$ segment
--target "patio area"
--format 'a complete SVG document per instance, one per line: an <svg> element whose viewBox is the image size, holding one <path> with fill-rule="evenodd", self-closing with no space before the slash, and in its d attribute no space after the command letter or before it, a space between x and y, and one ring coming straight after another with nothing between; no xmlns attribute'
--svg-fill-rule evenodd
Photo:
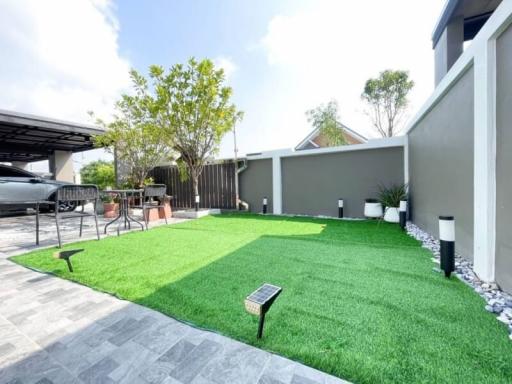
<svg viewBox="0 0 512 384"><path fill-rule="evenodd" d="M27 252L42 247L51 247L57 245L57 237L55 223L55 219L42 215L40 218L40 243L37 247L35 241L36 225L35 214L18 214L16 215L6 215L0 216L0 258L11 256ZM96 239L96 230L93 217L84 218L82 239L79 235L80 220L75 219L67 220L63 220L61 226L61 233L64 244L81 240ZM109 227L106 235L102 232L106 224L113 220L110 218L105 218L99 214L98 219L98 224L101 238L109 236L117 236L116 228L117 222ZM133 231L141 231L140 225L132 222L131 229L121 227L121 234ZM166 225L164 219L150 222L150 229L162 225ZM176 218L169 218L167 223L172 224L186 221L186 219ZM142 221L140 210L136 210L135 216L138 220ZM85 209L90 210L90 205Z"/></svg>

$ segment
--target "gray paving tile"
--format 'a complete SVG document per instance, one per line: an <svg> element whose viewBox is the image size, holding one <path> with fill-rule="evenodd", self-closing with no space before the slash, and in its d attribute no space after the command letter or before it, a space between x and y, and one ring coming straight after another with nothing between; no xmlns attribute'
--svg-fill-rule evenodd
<svg viewBox="0 0 512 384"><path fill-rule="evenodd" d="M292 379L291 384L321 384L321 382L310 379L302 376L296 375L294 375Z"/></svg>
<svg viewBox="0 0 512 384"><path fill-rule="evenodd" d="M39 380L34 384L54 384L54 382L47 378L43 378Z"/></svg>
<svg viewBox="0 0 512 384"><path fill-rule="evenodd" d="M193 344L185 340L182 340L177 343L159 358L157 362L163 362L172 364L176 366L184 360L192 351L192 350L197 347Z"/></svg>
<svg viewBox="0 0 512 384"><path fill-rule="evenodd" d="M277 379L273 377L266 374L263 374L260 378L258 382L258 384L288 384L288 382L284 382Z"/></svg>
<svg viewBox="0 0 512 384"><path fill-rule="evenodd" d="M3 358L1 357L6 356L11 353L15 351L16 347L13 344L9 343L2 343L4 344L0 344L0 358Z"/></svg>
<svg viewBox="0 0 512 384"><path fill-rule="evenodd" d="M15 314L7 318L10 322L16 325L17 325L27 320L27 317L36 313L36 309L29 309Z"/></svg>
<svg viewBox="0 0 512 384"><path fill-rule="evenodd" d="M216 342L207 339L205 340L191 351L185 359L171 372L170 376L180 381L184 384L188 384L198 375L201 370L215 354L220 352L222 349L222 345Z"/></svg>
<svg viewBox="0 0 512 384"><path fill-rule="evenodd" d="M224 353L212 359L210 363L201 371L201 376L218 384L234 384L253 383L257 382L265 365L270 358L270 354L266 352L256 349L240 343L230 343L224 346Z"/></svg>
<svg viewBox="0 0 512 384"><path fill-rule="evenodd" d="M185 324L169 319L170 321L153 329L147 330L134 338L133 341L146 347L157 353L163 353L171 347L187 334L190 327L186 326Z"/></svg>
<svg viewBox="0 0 512 384"><path fill-rule="evenodd" d="M114 383L114 380L113 380L107 376L120 365L111 358L107 357L97 363L83 371L78 375L78 378L87 384Z"/></svg>
<svg viewBox="0 0 512 384"><path fill-rule="evenodd" d="M35 284L43 282L46 282L52 278L52 276L50 275L41 275L27 280L27 281L25 282L30 284L25 284L22 286L30 287L34 287Z"/></svg>
<svg viewBox="0 0 512 384"><path fill-rule="evenodd" d="M146 330L156 323L156 321L152 316L147 316L142 319L138 321L128 324L116 333L115 335L108 339L109 342L117 346L121 346L122 345L142 332Z"/></svg>

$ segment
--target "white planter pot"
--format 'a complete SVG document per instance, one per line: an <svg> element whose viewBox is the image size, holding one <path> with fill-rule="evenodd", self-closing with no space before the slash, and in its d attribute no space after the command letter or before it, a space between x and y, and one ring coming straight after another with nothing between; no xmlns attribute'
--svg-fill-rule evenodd
<svg viewBox="0 0 512 384"><path fill-rule="evenodd" d="M382 217L383 213L383 211L381 203L375 202L365 202L364 211L364 213L365 217L372 218L378 218Z"/></svg>
<svg viewBox="0 0 512 384"><path fill-rule="evenodd" d="M399 209L396 207L386 207L384 216L384 220L387 222L394 223L399 223Z"/></svg>

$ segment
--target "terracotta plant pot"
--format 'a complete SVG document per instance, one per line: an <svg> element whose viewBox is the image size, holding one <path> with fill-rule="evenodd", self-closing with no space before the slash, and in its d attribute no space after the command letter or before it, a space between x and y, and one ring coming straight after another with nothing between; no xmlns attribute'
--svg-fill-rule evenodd
<svg viewBox="0 0 512 384"><path fill-rule="evenodd" d="M119 212L119 204L117 203L103 203L104 211L104 212L103 216L106 218L113 218L117 216Z"/></svg>
<svg viewBox="0 0 512 384"><path fill-rule="evenodd" d="M164 204L164 208L154 208L146 210L145 211L145 216L146 218L149 222L158 220L166 218L171 218L172 214L172 212L171 207L169 202L165 202Z"/></svg>
<svg viewBox="0 0 512 384"><path fill-rule="evenodd" d="M170 202L165 202L164 204L164 208L160 208L159 211L159 218L162 219L166 218L168 219L172 217L172 211L171 207Z"/></svg>
<svg viewBox="0 0 512 384"><path fill-rule="evenodd" d="M159 212L157 212L161 209L152 208L144 211L145 220L149 222L156 221L160 219L159 214Z"/></svg>

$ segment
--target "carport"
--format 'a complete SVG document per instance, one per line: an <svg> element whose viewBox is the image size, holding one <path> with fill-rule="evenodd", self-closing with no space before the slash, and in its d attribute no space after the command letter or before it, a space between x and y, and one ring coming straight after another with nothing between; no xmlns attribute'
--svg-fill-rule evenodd
<svg viewBox="0 0 512 384"><path fill-rule="evenodd" d="M73 182L73 170L72 153L93 149L92 136L103 133L101 129L91 125L81 124L5 110L0 110L0 162L9 162L23 169L30 162L45 160L49 160L49 171L53 174L53 178L57 180Z"/></svg>

